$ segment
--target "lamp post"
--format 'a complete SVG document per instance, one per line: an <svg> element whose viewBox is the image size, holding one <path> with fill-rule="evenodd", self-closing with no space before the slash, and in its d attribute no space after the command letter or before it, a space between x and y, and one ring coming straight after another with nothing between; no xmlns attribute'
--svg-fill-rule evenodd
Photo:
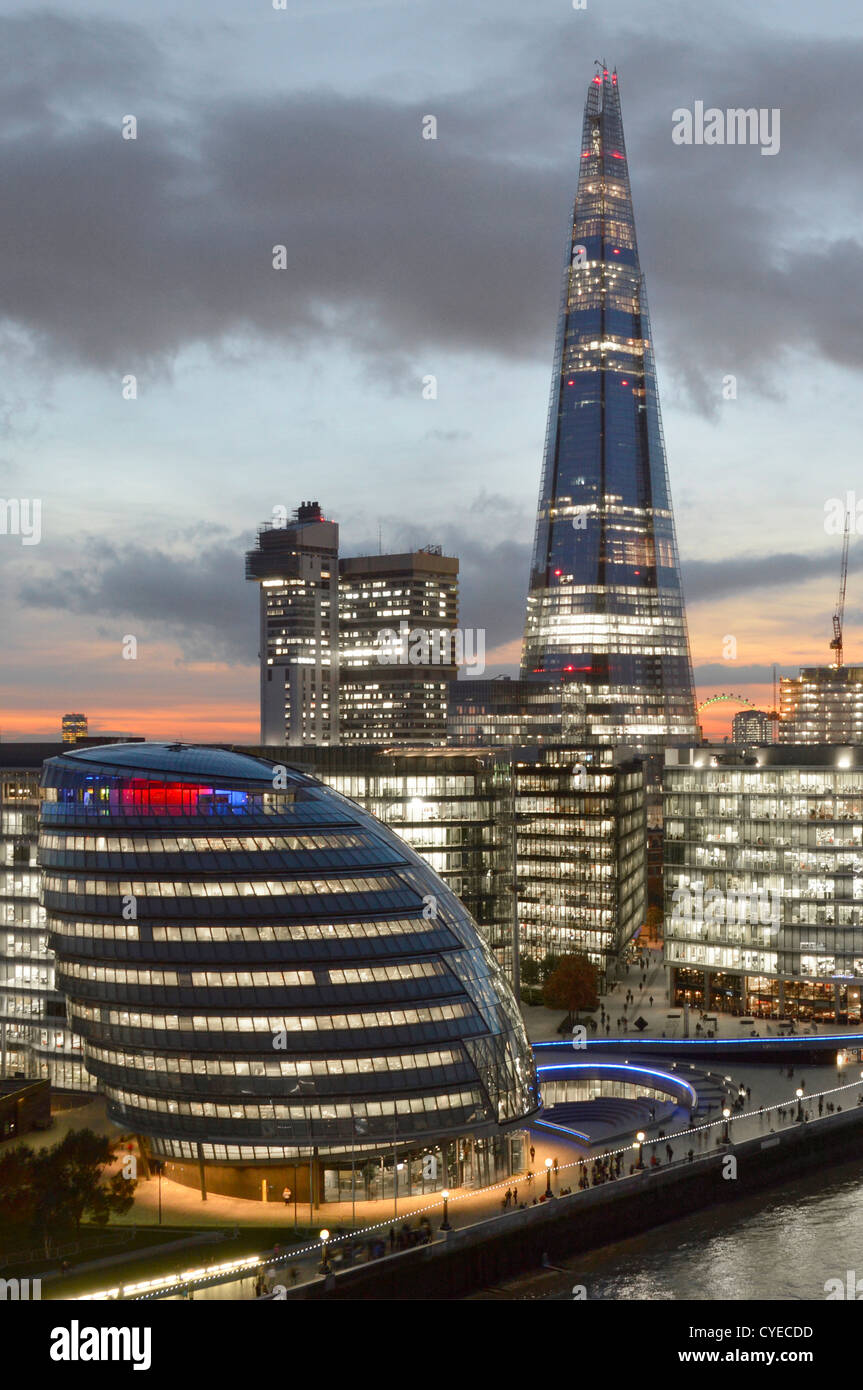
<svg viewBox="0 0 863 1390"><path fill-rule="evenodd" d="M797 1106L797 1113L796 1118L797 1122L802 1122L804 1118L802 1103L803 1091L801 1087L796 1088Z"/></svg>
<svg viewBox="0 0 863 1390"><path fill-rule="evenodd" d="M327 1245L330 1235L329 1230L325 1228L320 1231L319 1236L322 1248L322 1271L325 1275L328 1271L327 1258Z"/></svg>
<svg viewBox="0 0 863 1390"><path fill-rule="evenodd" d="M439 1229L443 1231L448 1231L452 1229L448 1219L448 1202L450 1194L449 1189L445 1188L442 1190L443 1206L443 1219Z"/></svg>
<svg viewBox="0 0 863 1390"><path fill-rule="evenodd" d="M551 1186L552 1158L546 1158L545 1163L547 1179L545 1197L549 1198L553 1196Z"/></svg>
<svg viewBox="0 0 863 1390"><path fill-rule="evenodd" d="M842 1074L842 1069L846 1060L844 1053L840 1051L836 1053L836 1063L837 1079L841 1084Z"/></svg>
<svg viewBox="0 0 863 1390"><path fill-rule="evenodd" d="M637 1162L636 1167L639 1169L643 1169L642 1147L646 1137L644 1131L638 1131L636 1135L636 1142L635 1146L637 1151Z"/></svg>
<svg viewBox="0 0 863 1390"><path fill-rule="evenodd" d="M724 1127L724 1134L723 1138L725 1143L729 1143L730 1139L729 1123L731 1114L730 1108L726 1105L722 1110L722 1114L725 1122Z"/></svg>

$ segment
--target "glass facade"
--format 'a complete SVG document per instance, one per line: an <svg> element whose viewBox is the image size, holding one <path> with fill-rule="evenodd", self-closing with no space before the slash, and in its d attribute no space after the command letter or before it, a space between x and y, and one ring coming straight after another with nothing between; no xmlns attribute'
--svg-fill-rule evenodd
<svg viewBox="0 0 863 1390"><path fill-rule="evenodd" d="M439 546L411 553L343 558L339 561L340 740L342 744L444 745L446 741L447 693L457 676L457 643L452 639L458 619L458 559L442 555ZM427 635L429 661L410 662L410 634ZM391 635L404 631L406 637L394 643Z"/></svg>
<svg viewBox="0 0 863 1390"><path fill-rule="evenodd" d="M40 902L40 876L37 860L37 832L42 761L45 754L60 745L6 745L0 754L0 1077L48 1080L55 1089L78 1091L95 1089L84 1067L81 1043L67 1025L65 1003L55 984L55 958L49 946L45 911Z"/></svg>
<svg viewBox="0 0 863 1390"><path fill-rule="evenodd" d="M523 648L522 677L565 680L582 704L585 735L656 750L671 741L688 742L697 737L693 682L645 290L639 260L616 73L601 70L590 83L584 117L579 178L567 251Z"/></svg>
<svg viewBox="0 0 863 1390"><path fill-rule="evenodd" d="M406 840L466 904L509 979L513 977L513 874L517 882L520 955L524 958L584 950L603 973L642 924L646 912L645 789L643 765L608 747L560 746L437 752L404 749L391 754L377 749L281 749L286 764L297 762L343 794L356 800Z"/></svg>
<svg viewBox="0 0 863 1390"><path fill-rule="evenodd" d="M218 748L140 744L71 751L44 764L40 847L47 928L72 1027L84 1041L87 1068L105 1093L111 1118L147 1138L150 1152L178 1162L312 1165L312 1184L320 1196L329 1154L371 1155L382 1146L426 1154L430 1147L488 1144L497 1164L507 1158L509 1132L537 1108L535 1075L523 1025L501 970L461 901L409 846L358 806L301 772Z"/></svg>
<svg viewBox="0 0 863 1390"><path fill-rule="evenodd" d="M742 755L723 749L668 750L665 780L665 954L674 1002L762 1017L860 1022L863 981L863 749L771 746Z"/></svg>
<svg viewBox="0 0 863 1390"><path fill-rule="evenodd" d="M290 522L266 523L259 530L256 548L246 554L246 578L260 584L259 630L261 739L264 744L338 742L338 525L325 518L317 502L303 502Z"/></svg>
<svg viewBox="0 0 863 1390"><path fill-rule="evenodd" d="M780 698L779 742L791 744L863 744L863 666L838 668L832 667L801 668L798 678L780 678Z"/></svg>
<svg viewBox="0 0 863 1390"><path fill-rule="evenodd" d="M583 731L580 706L571 709L567 701L569 690L559 682L527 681L501 678L460 680L450 686L447 722L447 743L452 747L475 748L565 742L570 731L576 737Z"/></svg>

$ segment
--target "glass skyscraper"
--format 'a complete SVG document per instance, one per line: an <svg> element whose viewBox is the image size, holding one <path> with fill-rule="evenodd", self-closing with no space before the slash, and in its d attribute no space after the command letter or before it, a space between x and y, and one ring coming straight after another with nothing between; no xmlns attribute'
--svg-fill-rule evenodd
<svg viewBox="0 0 863 1390"><path fill-rule="evenodd" d="M589 85L584 117L580 167L564 280L524 640L522 674L527 679L561 681L567 704L580 711L585 734L613 742L621 738L648 751L697 737L693 681L644 282L640 267L616 73L600 68Z"/></svg>

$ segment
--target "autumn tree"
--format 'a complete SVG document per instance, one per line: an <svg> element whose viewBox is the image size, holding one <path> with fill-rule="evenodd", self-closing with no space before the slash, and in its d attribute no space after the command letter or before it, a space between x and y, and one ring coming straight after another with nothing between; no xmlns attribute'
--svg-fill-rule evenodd
<svg viewBox="0 0 863 1390"><path fill-rule="evenodd" d="M584 953L561 957L543 985L543 1001L548 1008L566 1010L570 1018L582 1010L589 1011L595 1010L598 1006L597 977L596 967Z"/></svg>

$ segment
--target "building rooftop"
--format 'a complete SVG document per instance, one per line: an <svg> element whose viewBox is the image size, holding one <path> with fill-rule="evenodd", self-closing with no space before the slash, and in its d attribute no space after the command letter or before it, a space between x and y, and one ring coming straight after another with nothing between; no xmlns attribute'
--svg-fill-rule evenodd
<svg viewBox="0 0 863 1390"><path fill-rule="evenodd" d="M77 747L60 755L54 762L79 766L83 770L110 775L141 772L167 776L179 781L196 781L202 777L217 779L222 783L231 782L244 783L253 782L272 787L274 763L216 746L173 743L148 742L132 744L112 744L93 747ZM295 772L288 774L294 781L306 781L302 774Z"/></svg>

